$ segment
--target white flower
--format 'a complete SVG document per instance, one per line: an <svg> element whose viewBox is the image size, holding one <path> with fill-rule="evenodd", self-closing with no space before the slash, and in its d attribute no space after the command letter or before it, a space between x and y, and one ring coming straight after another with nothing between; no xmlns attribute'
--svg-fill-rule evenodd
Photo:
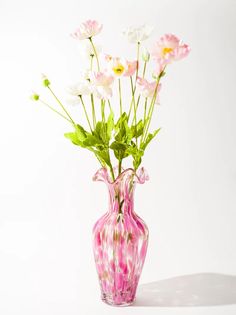
<svg viewBox="0 0 236 315"><path fill-rule="evenodd" d="M146 25L145 24L138 27L130 27L123 32L123 33L127 38L129 42L134 43L139 43L147 39L150 35L153 29L153 27L152 26Z"/></svg>
<svg viewBox="0 0 236 315"><path fill-rule="evenodd" d="M86 81L82 81L72 86L68 87L68 93L74 96L78 96L89 95L93 92L93 90L92 86L89 81L85 80Z"/></svg>

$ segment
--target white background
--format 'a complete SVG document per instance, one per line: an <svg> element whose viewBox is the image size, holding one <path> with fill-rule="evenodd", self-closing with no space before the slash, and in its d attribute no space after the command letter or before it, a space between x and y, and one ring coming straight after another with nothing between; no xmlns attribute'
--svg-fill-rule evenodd
<svg viewBox="0 0 236 315"><path fill-rule="evenodd" d="M236 124L235 81L236 19L236 0L230 0L167 0L75 1L71 0L53 1L18 1L0 0L0 202L0 314L34 315L111 314L186 314L235 314L236 310L236 304L236 235L235 222L236 200ZM192 50L188 58L171 66L164 80L161 95L161 105L154 117L155 125L163 127L158 138L150 147L143 162L150 175L150 181L136 189L136 210L147 223L150 230L150 240L147 258L140 282L144 284L138 292L136 305L121 309L109 307L100 301L100 295L91 248L91 229L96 220L107 210L107 195L105 185L91 181L92 176L99 166L89 153L80 150L63 137L64 132L70 131L70 126L45 108L28 100L31 88L43 93L45 100L51 98L39 84L42 71L47 74L62 97L67 96L64 88L69 81L74 82L81 67L76 42L68 35L86 18L96 18L104 24L104 31L96 39L109 52L117 55L134 53L134 47L126 42L120 32L127 26L148 23L156 27L152 37L147 43L148 47L164 33L171 32L181 37L191 46Z"/></svg>

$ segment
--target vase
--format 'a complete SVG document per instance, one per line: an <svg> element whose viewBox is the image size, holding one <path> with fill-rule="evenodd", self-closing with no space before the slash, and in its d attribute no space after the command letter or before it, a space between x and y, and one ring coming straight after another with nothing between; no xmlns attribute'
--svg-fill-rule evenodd
<svg viewBox="0 0 236 315"><path fill-rule="evenodd" d="M128 306L134 302L138 283L142 270L146 255L148 243L148 229L146 223L134 212L134 192L136 183L142 184L149 178L144 168L140 168L137 172L130 168L125 170L112 181L106 168L102 168L96 172L93 178L96 181L103 181L106 185L108 189L109 197L108 211L97 221L93 228L93 249L96 267L98 275L101 292L101 298L105 303L115 306Z"/></svg>

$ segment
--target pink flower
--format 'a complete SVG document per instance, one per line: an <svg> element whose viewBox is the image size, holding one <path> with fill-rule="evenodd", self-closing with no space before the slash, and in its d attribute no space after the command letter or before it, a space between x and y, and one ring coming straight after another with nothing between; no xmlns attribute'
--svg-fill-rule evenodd
<svg viewBox="0 0 236 315"><path fill-rule="evenodd" d="M126 76L130 77L134 75L137 69L137 61L126 61L125 68L125 70L123 76Z"/></svg>
<svg viewBox="0 0 236 315"><path fill-rule="evenodd" d="M157 95L160 90L161 86L162 85L158 84L158 88L157 86L157 82L156 81L152 82L149 82L145 79L138 77L137 80L137 88L140 94L145 98L153 98L156 88L157 88L157 93ZM155 101L155 103L159 103L158 96Z"/></svg>
<svg viewBox="0 0 236 315"><path fill-rule="evenodd" d="M164 69L166 65L164 61L162 60L158 60L158 61L155 65L155 67L153 73L153 77L157 79L161 73Z"/></svg>
<svg viewBox="0 0 236 315"><path fill-rule="evenodd" d="M96 96L100 99L109 99L112 95L112 90L111 86L114 80L113 76L110 75L104 72L94 72L91 77L91 82L94 87L95 92Z"/></svg>
<svg viewBox="0 0 236 315"><path fill-rule="evenodd" d="M113 57L109 55L105 55L105 61L107 62L107 66L108 70L109 71L114 75L118 77L124 76L127 77L133 76L136 71L137 67L137 61L130 61L117 57Z"/></svg>
<svg viewBox="0 0 236 315"><path fill-rule="evenodd" d="M171 63L173 61L179 60L185 57L189 54L190 50L189 46L186 44L182 44L179 38L172 34L167 34L160 38L160 39L155 45L152 51L152 54L153 58L162 63L167 64Z"/></svg>
<svg viewBox="0 0 236 315"><path fill-rule="evenodd" d="M98 22L95 20L88 20L84 22L75 30L75 32L71 34L72 37L79 40L88 39L100 33L102 29L103 25Z"/></svg>

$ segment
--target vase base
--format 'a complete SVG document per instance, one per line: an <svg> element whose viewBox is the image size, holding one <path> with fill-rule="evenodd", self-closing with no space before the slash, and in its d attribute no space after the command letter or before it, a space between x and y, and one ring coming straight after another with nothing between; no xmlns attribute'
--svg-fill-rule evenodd
<svg viewBox="0 0 236 315"><path fill-rule="evenodd" d="M102 294L101 298L103 302L111 306L124 307L129 306L133 304L135 300L135 298L126 298L123 296L110 296L104 293L105 294Z"/></svg>

